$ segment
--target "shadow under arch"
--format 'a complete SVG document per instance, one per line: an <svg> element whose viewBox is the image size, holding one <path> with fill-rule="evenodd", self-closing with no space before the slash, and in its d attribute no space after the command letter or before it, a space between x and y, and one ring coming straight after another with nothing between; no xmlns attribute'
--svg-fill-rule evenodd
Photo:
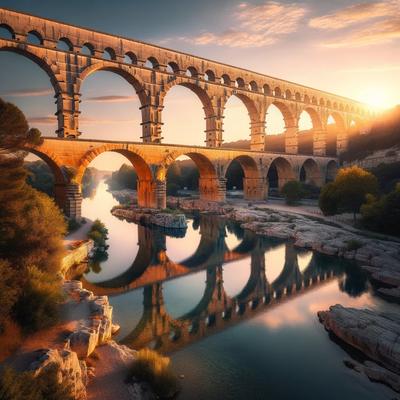
<svg viewBox="0 0 400 400"><path fill-rule="evenodd" d="M334 181L338 171L339 167L338 162L334 160L330 160L327 165L326 168L326 174L325 179L326 183L328 183Z"/></svg>
<svg viewBox="0 0 400 400"><path fill-rule="evenodd" d="M269 188L272 188L281 190L285 183L291 180L295 180L296 179L292 164L285 158L279 156L274 159L271 163L268 169L267 177L269 184Z"/></svg>
<svg viewBox="0 0 400 400"><path fill-rule="evenodd" d="M322 175L320 168L317 162L312 158L307 158L303 163L299 171L299 180L308 184L316 185L317 186L321 186L323 182Z"/></svg>

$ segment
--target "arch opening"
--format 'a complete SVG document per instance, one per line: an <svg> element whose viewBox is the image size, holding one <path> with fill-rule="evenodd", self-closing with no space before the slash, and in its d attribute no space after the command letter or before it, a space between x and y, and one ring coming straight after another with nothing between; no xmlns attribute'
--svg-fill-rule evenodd
<svg viewBox="0 0 400 400"><path fill-rule="evenodd" d="M215 82L216 79L215 74L212 70L207 70L204 75L204 78L206 81Z"/></svg>
<svg viewBox="0 0 400 400"><path fill-rule="evenodd" d="M270 151L279 152L285 152L285 132L287 126L294 126L294 123L292 114L288 107L282 102L275 101L268 107L267 111L265 121L266 119L266 133L265 142L266 150Z"/></svg>
<svg viewBox="0 0 400 400"><path fill-rule="evenodd" d="M101 57L105 60L112 60L110 61L116 60L116 55L115 50L109 47L106 47L103 52L103 57Z"/></svg>
<svg viewBox="0 0 400 400"><path fill-rule="evenodd" d="M166 70L168 73L177 74L178 74L180 69L179 68L178 64L175 62L172 61L167 64Z"/></svg>
<svg viewBox="0 0 400 400"><path fill-rule="evenodd" d="M313 154L314 146L314 130L322 130L322 124L319 116L317 111L311 107L306 107L300 115L298 123L299 130L298 143L298 150L299 154Z"/></svg>
<svg viewBox="0 0 400 400"><path fill-rule="evenodd" d="M73 45L69 38L63 37L59 39L57 45L57 49L63 51L72 51L73 49Z"/></svg>
<svg viewBox="0 0 400 400"><path fill-rule="evenodd" d="M279 157L274 159L269 168L268 171L267 177L270 195L278 195L280 191L286 182L296 179L292 166L286 158Z"/></svg>
<svg viewBox="0 0 400 400"><path fill-rule="evenodd" d="M197 85L187 82L172 86L167 92L163 100L163 123L162 132L165 143L204 146L206 138L205 133L206 126L205 121L205 117L212 115L212 108L211 101L205 91ZM185 112L181 113L184 108Z"/></svg>
<svg viewBox="0 0 400 400"><path fill-rule="evenodd" d="M337 174L339 168L337 162L333 160L332 160L328 162L326 170L326 183L333 182Z"/></svg>
<svg viewBox="0 0 400 400"><path fill-rule="evenodd" d="M160 64L159 64L158 60L154 57L149 57L146 61L144 65L146 68L155 69L155 70L159 69Z"/></svg>
<svg viewBox="0 0 400 400"><path fill-rule="evenodd" d="M81 54L89 56L93 56L95 54L95 50L93 45L90 43L86 43L82 46L81 50Z"/></svg>
<svg viewBox="0 0 400 400"><path fill-rule="evenodd" d="M338 147L338 135L345 130L344 121L338 112L333 112L329 114L327 121L327 127L326 150L326 154L329 156L336 156Z"/></svg>
<svg viewBox="0 0 400 400"><path fill-rule="evenodd" d="M0 24L0 38L8 40L12 40L15 39L15 33L14 31L9 25L5 24Z"/></svg>
<svg viewBox="0 0 400 400"><path fill-rule="evenodd" d="M38 32L34 30L27 33L27 42L31 44L37 45L41 45L43 44L43 40L42 35Z"/></svg>
<svg viewBox="0 0 400 400"><path fill-rule="evenodd" d="M140 141L142 128L141 127L142 118L140 109L143 100L134 93L139 90L140 84L136 81L134 77L121 71L105 68L88 74L82 83L80 90L82 94L80 108L81 113L80 120L80 129L84 138L89 138L107 140Z"/></svg>
<svg viewBox="0 0 400 400"><path fill-rule="evenodd" d="M0 83L0 90L3 94L2 96L4 100L13 103L23 111L30 125L39 129L43 135L53 135L58 128L57 117L55 116L56 108L54 101L54 96L60 89L50 66L46 64L44 60L23 49L11 47L0 48L0 60L2 76L7 77L18 77L18 79L3 79ZM26 101L28 97L34 99L34 101Z"/></svg>
<svg viewBox="0 0 400 400"><path fill-rule="evenodd" d="M186 76L193 78L197 78L199 74L198 73L197 69L195 67L191 66L189 67L188 67L185 73Z"/></svg>
<svg viewBox="0 0 400 400"><path fill-rule="evenodd" d="M130 51L126 53L124 57L124 61L126 64L130 64L135 65L137 64L137 56L132 52Z"/></svg>
<svg viewBox="0 0 400 400"><path fill-rule="evenodd" d="M321 186L322 183L321 178L321 173L320 169L318 165L314 159L309 158L305 161L301 167L300 172L299 180L307 184L315 186Z"/></svg>
<svg viewBox="0 0 400 400"><path fill-rule="evenodd" d="M223 74L221 78L221 83L225 85L230 86L231 84L231 79L228 74Z"/></svg>

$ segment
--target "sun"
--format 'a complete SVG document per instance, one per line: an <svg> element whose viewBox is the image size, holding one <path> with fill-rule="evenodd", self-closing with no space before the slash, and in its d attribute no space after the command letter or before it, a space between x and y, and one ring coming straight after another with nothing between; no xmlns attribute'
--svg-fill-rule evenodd
<svg viewBox="0 0 400 400"><path fill-rule="evenodd" d="M383 109L388 108L392 106L392 102L388 92L383 89L384 88L378 87L367 87L361 92L360 97L362 101L377 109Z"/></svg>

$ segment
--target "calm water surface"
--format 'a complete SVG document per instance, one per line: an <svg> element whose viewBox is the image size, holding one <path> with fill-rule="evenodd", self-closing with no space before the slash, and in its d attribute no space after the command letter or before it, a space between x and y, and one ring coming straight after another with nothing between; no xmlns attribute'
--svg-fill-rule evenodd
<svg viewBox="0 0 400 400"><path fill-rule="evenodd" d="M151 347L171 356L175 373L184 375L181 399L291 399L372 399L393 399L394 393L383 385L371 383L365 378L344 366L342 359L352 357L344 349L331 340L317 319L316 312L337 303L348 306L363 307L385 310L392 306L373 295L366 277L353 264L294 248L291 243L258 237L236 225L215 217L192 218L186 233L147 228L119 220L111 215L110 210L117 202L107 190L106 184L101 181L94 196L83 201L83 215L90 219L100 218L109 230L109 258L95 271L90 271L82 278L86 286L98 294L109 294L116 322L122 326L117 340L134 348Z"/></svg>

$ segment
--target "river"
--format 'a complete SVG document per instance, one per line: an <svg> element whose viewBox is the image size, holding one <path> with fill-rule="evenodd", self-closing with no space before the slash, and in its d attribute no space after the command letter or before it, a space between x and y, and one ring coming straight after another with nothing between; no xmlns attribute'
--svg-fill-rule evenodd
<svg viewBox="0 0 400 400"><path fill-rule="evenodd" d="M98 218L105 223L109 231L108 259L82 277L85 286L99 294L107 294L114 309L114 320L122 326L116 340L134 348L150 347L171 356L173 369L182 379L183 390L178 399L192 400L249 399L313 399L317 400L356 399L376 400L393 398L393 392L385 386L369 382L366 378L344 366L343 359L360 356L347 351L332 340L317 319L316 312L337 303L349 306L389 310L392 306L375 296L365 275L352 263L295 248L291 243L260 237L218 217L192 217L185 233L139 226L113 217L109 210L118 203L108 191L105 182L101 181L93 197L84 199L82 206L83 216L92 220Z"/></svg>

